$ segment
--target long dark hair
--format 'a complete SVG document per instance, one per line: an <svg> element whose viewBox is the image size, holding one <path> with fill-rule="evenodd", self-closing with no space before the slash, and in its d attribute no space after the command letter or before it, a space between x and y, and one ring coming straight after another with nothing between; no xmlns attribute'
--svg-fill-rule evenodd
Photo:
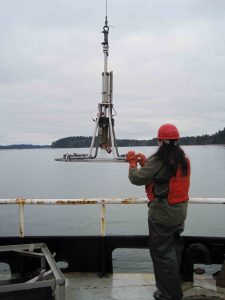
<svg viewBox="0 0 225 300"><path fill-rule="evenodd" d="M154 155L155 156L159 157L172 171L173 175L175 175L177 171L178 167L180 167L182 175L186 177L188 170L188 163L184 152L178 144L178 140L168 140L164 141L163 139L162 144Z"/></svg>

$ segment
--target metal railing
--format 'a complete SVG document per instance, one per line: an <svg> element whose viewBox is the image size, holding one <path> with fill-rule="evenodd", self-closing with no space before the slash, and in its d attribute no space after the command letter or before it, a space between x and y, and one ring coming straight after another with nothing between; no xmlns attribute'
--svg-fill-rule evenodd
<svg viewBox="0 0 225 300"><path fill-rule="evenodd" d="M0 205L19 205L19 229L20 237L24 237L25 233L24 222L24 206L27 205L101 205L101 219L100 217L101 234L104 238L106 231L106 205L118 204L122 205L131 204L148 204L148 198L138 198L132 197L130 198L99 198L77 199L26 199L22 198L8 199L0 199ZM225 204L225 198L190 198L189 203L202 204Z"/></svg>

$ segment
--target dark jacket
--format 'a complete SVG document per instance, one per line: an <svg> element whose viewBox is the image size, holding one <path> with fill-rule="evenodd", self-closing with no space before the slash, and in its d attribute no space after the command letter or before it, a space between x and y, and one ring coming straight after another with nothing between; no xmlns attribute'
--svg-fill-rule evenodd
<svg viewBox="0 0 225 300"><path fill-rule="evenodd" d="M149 206L149 217L154 220L160 223L167 225L177 225L183 223L186 218L187 212L187 208L188 202L178 203L180 204L171 205L168 203L167 198L169 187L169 181L172 176L171 170L156 156L151 156L145 163L144 167L140 168L129 168L129 178L132 183L139 186L142 185L146 185L155 182L154 187L154 194L156 195L154 201L151 202Z"/></svg>

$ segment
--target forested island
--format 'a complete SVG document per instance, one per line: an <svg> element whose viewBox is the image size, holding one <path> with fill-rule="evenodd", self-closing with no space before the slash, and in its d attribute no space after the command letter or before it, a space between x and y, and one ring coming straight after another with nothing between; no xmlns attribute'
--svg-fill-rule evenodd
<svg viewBox="0 0 225 300"><path fill-rule="evenodd" d="M76 136L70 137L63 138L53 142L51 145L43 145L21 144L16 144L4 146L0 146L0 150L9 149L31 149L54 148L86 148L90 147L92 138L91 136L87 137L83 136ZM207 134L199 136L181 137L180 140L180 145L208 145L213 144L211 145L221 144L225 145L225 127L223 130L219 130L216 134L208 135ZM158 139L154 138L150 140L124 139L117 139L117 143L118 147L142 146L157 146L157 140Z"/></svg>
<svg viewBox="0 0 225 300"><path fill-rule="evenodd" d="M225 128L222 130L220 130L216 133L211 135L207 135L207 134L199 136L181 137L180 140L180 145L196 145L225 144ZM72 137L69 137L63 138L53 142L51 146L51 148L86 148L90 147L92 138L91 136L87 137L81 136L76 136ZM158 139L154 138L150 140L125 139L117 139L117 143L118 147L141 146L156 146L157 144L157 140Z"/></svg>

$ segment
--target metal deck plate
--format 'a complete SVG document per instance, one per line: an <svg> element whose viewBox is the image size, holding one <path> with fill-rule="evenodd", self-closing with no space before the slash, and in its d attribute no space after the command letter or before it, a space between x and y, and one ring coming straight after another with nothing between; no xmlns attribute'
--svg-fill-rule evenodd
<svg viewBox="0 0 225 300"><path fill-rule="evenodd" d="M111 274L106 277L99 278L98 274L90 273L65 273L66 281L66 293L67 299L74 300L82 300L86 299L99 300L122 300L126 299L133 300L154 300L152 295L155 289L156 289L155 284L154 274L150 273L117 273ZM190 283L185 283L182 285L184 294L184 300L225 300L225 288L219 288L215 285L215 281L210 274L205 274L203 275L195 275L194 284Z"/></svg>

